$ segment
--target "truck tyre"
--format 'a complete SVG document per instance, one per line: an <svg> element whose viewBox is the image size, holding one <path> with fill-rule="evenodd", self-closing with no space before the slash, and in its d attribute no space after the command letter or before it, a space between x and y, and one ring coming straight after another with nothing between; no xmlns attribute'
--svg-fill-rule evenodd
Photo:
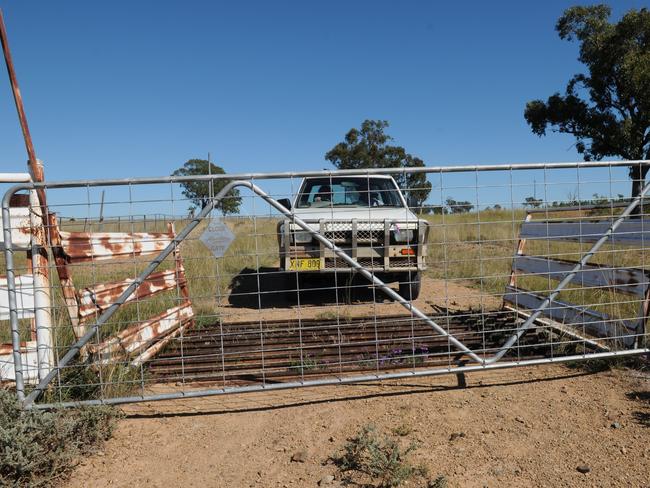
<svg viewBox="0 0 650 488"><path fill-rule="evenodd" d="M403 297L404 299L413 301L417 299L420 293L421 287L421 272L413 272L411 273L405 273L400 280L399 285L399 295Z"/></svg>

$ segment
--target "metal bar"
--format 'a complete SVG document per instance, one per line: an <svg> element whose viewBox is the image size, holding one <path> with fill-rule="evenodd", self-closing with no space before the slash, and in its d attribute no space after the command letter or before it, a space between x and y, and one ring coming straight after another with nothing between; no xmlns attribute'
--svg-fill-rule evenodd
<svg viewBox="0 0 650 488"><path fill-rule="evenodd" d="M624 208L630 203L627 201L611 201L611 202L600 204L587 205L573 206L551 207L528 208L526 213L532 214L545 213L567 212L584 211L602 209Z"/></svg>
<svg viewBox="0 0 650 488"><path fill-rule="evenodd" d="M133 257L138 256L155 255L163 249L172 241L173 233L155 232L151 233L143 232L126 233L122 232L71 232L59 231L59 236L61 240L61 245L67 257L71 263L90 262L118 259L124 256Z"/></svg>
<svg viewBox="0 0 650 488"><path fill-rule="evenodd" d="M611 225L610 221L587 222L555 222L538 221L534 222L524 222L521 227L520 235L522 239L553 240L588 243L597 242L602 235L608 230ZM622 223L611 236L617 243L629 245L640 245L650 240L650 220L639 220L635 220Z"/></svg>
<svg viewBox="0 0 650 488"><path fill-rule="evenodd" d="M25 397L24 383L18 316L16 289L16 278L14 268L14 252L12 244L9 198L7 193L3 200L2 212L3 220L3 230L5 246L5 260L7 275L8 297L13 355L17 397L20 402L24 401Z"/></svg>
<svg viewBox="0 0 650 488"><path fill-rule="evenodd" d="M182 324L191 320L193 315L191 304L189 301L167 310L143 322L135 323L93 348L94 352L99 355L98 359L102 363L108 363L115 359L114 355L122 356L124 354L128 355L152 345L158 339L168 334Z"/></svg>
<svg viewBox="0 0 650 488"><path fill-rule="evenodd" d="M16 183L31 182L31 175L28 173L0 173L0 183Z"/></svg>
<svg viewBox="0 0 650 488"><path fill-rule="evenodd" d="M169 176L113 179L79 180L70 180L55 182L36 182L29 186L16 187L16 191L20 189L43 188L57 188L111 186L137 185L169 183L180 183L194 181L226 180L267 179L284 179L315 176L359 175L393 174L404 173L459 173L471 171L512 171L544 169L592 168L605 167L627 167L639 164L650 164L650 160L635 160L633 161L600 161L578 162L537 163L488 165L471 165L401 168L373 168L349 170L327 170L317 171L223 174L188 176Z"/></svg>
<svg viewBox="0 0 650 488"><path fill-rule="evenodd" d="M25 144L29 159L29 163L36 181L42 181L34 171L37 161L35 150L33 145L18 83L8 42L8 38L2 12L0 8L0 40L3 50L5 62L9 77L12 91Z"/></svg>
<svg viewBox="0 0 650 488"><path fill-rule="evenodd" d="M635 324L620 320L616 320L583 306L575 305L554 299L551 304L542 311L544 315L556 321L566 325L583 328L588 333L596 337L622 337L626 346L633 346L636 337L621 333L619 329L623 327L635 334L634 330ZM544 301L545 297L529 291L508 286L504 295L504 301L512 304L516 307L523 307L534 311Z"/></svg>
<svg viewBox="0 0 650 488"><path fill-rule="evenodd" d="M112 305L117 297L132 284L133 279L129 278L121 281L102 284L92 287L88 287L79 291L79 306L78 315L82 321L99 311L103 310ZM123 303L128 303L132 301L137 300L169 290L176 289L180 284L177 272L174 268L157 272L149 275L136 290L136 291L125 299Z"/></svg>
<svg viewBox="0 0 650 488"><path fill-rule="evenodd" d="M513 368L513 367L552 364L557 364L582 360L586 358L595 359L627 356L650 353L650 348L639 348L639 349L616 352L593 353L581 355L575 355L556 358L548 358L506 362L491 364L451 367L428 370L413 371L394 373L376 374L290 382L284 383L268 383L263 385L228 387L195 391L185 391L170 393L124 397L118 398L42 404L30 404L29 408L46 409L76 407L87 405L113 405L147 401L158 401L204 397L240 393L250 393L262 391L273 391L304 387L328 386L394 379L423 377Z"/></svg>
<svg viewBox="0 0 650 488"><path fill-rule="evenodd" d="M622 293L645 297L650 278L644 270L636 268L614 268L601 265L585 265L583 269L573 277L572 282L579 285L609 288ZM549 278L559 282L575 265L576 261L560 260L537 256L517 255L513 261L512 269L531 276L542 278Z"/></svg>
<svg viewBox="0 0 650 488"><path fill-rule="evenodd" d="M603 341L591 339L579 334L572 328L549 318L541 318L541 317L536 320L542 325L547 326L566 336L579 341L594 349L604 352L608 352L612 350L609 346L602 344ZM530 316L530 314L523 310L506 305L505 309L515 313L524 320Z"/></svg>

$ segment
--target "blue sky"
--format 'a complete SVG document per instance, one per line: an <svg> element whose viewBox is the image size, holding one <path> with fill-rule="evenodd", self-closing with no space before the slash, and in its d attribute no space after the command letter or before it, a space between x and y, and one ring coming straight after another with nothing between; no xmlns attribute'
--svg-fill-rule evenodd
<svg viewBox="0 0 650 488"><path fill-rule="evenodd" d="M577 1L512 2L339 1L317 2L200 2L130 1L93 2L5 1L1 2L37 154L45 161L48 180L167 175L189 158L211 156L229 172L307 170L330 167L322 155L365 118L388 119L394 141L430 165L579 160L569 136L553 135L541 139L531 133L522 116L526 101L547 96L563 88L570 76L580 70L576 45L558 39L553 26L563 10ZM5 74L0 76L1 171L22 170L26 156ZM629 9L645 6L645 1L610 1L616 18Z"/></svg>

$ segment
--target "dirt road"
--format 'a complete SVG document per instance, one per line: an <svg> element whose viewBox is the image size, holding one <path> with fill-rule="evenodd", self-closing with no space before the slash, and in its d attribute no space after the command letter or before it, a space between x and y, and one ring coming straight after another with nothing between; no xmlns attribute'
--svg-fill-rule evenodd
<svg viewBox="0 0 650 488"><path fill-rule="evenodd" d="M329 460L363 425L374 424L382 432L390 433L395 428L406 434L399 442L417 442L418 448L410 455L413 462L426 464L430 480L443 475L451 486L488 487L521 486L650 486L650 378L636 371L617 370L592 374L558 365L475 374L468 377L468 389L455 388L455 377L447 377L276 392L129 406L113 440L109 441L104 451L82 463L67 486L165 487L170 486L223 487L312 487L327 474L337 477L332 486L340 486L340 474ZM291 462L292 454L305 450L305 462ZM427 486L422 479L404 486ZM589 473L580 473L577 466L588 467Z"/></svg>

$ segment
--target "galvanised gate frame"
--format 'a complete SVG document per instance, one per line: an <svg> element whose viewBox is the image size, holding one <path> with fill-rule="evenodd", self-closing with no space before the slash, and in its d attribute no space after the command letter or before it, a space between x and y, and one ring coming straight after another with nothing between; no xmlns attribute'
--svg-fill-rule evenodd
<svg viewBox="0 0 650 488"><path fill-rule="evenodd" d="M627 167L633 164L649 164L645 161L624 162L556 163L385 169L373 169L361 171L324 171L296 173L277 173L183 177L144 178L18 184L10 189L3 198L2 211L13 349L16 374L16 388L18 396L25 406L42 408L88 404L116 404L132 402L162 400L311 386L342 384L383 379L458 373L492 369L648 353L650 349L639 340L633 348L620 350L604 347L597 352L529 359L503 360L527 331L538 326L544 311L552 305L560 293L579 276L592 258L617 232L639 206L650 189L650 184L646 184L639 196L629 200L623 210L611 219L606 229L572 267L565 269L558 284L550 290L546 297L506 334L506 338L489 354L469 347L443 324L397 293L373 273L364 268L342 248L314 229L253 182L263 180L314 176L329 177L350 174L370 176L374 174L406 175L420 172L432 175L459 173L477 175L487 172L502 172L510 175L518 171L542 170L546 172L562 169L604 168ZM272 207L276 212L312 236L315 241L327 248L370 284L406 310L411 318L429 327L433 333L448 342L448 366L383 373L342 375L273 383L228 386L125 396L77 401L65 401L49 403L35 403L48 387L130 298L148 278L188 237L210 214L220 201L236 188L245 188ZM132 187L164 183L177 184L192 181L214 181L220 179L230 180L197 215L192 217L184 228L178 232L111 304L105 308L83 335L72 345L51 370L30 392L26 390L21 364L19 323L16 302L16 280L10 214L10 201L13 195L21 191L126 186ZM301 349L301 369L305 367Z"/></svg>

